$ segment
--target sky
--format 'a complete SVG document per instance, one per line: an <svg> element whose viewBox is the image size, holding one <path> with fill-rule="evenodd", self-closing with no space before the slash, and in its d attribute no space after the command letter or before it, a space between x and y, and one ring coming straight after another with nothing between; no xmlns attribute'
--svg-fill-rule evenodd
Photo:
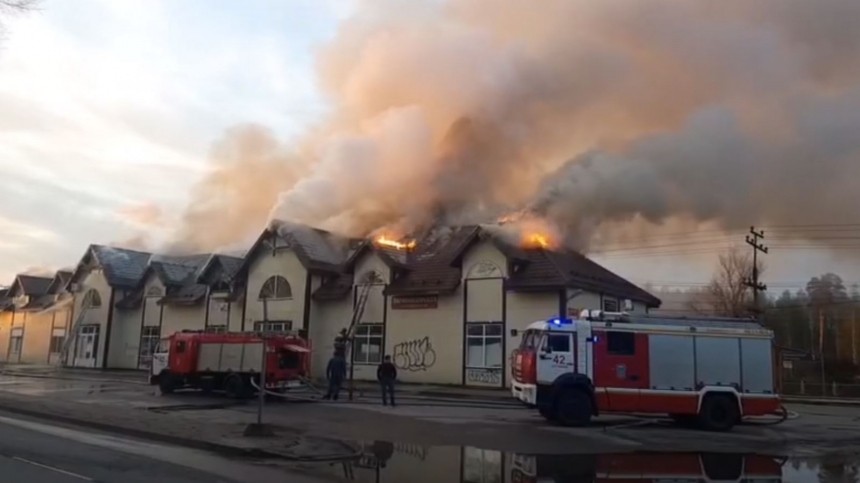
<svg viewBox="0 0 860 483"><path fill-rule="evenodd" d="M4 182L0 194L0 285L11 282L16 273L43 271L75 266L91 242L132 247L154 246L166 240L181 218L196 185L211 171L214 146L234 127L252 124L262 126L284 145L301 138L333 108L318 78L318 52L335 38L341 25L358 8L352 0L177 0L41 0L38 11L5 19L6 33L0 44L0 166ZM687 254L683 251L610 252L595 255L597 260L635 282L686 288L697 286L710 278L717 252ZM766 257L773 292L801 287L809 277L831 270L841 273L847 281L860 280L860 265L856 256L819 250L805 251L775 249ZM724 236L712 246L745 248L743 231ZM497 67L504 73L509 64L499 61ZM361 76L352 78L360 88Z"/></svg>
<svg viewBox="0 0 860 483"><path fill-rule="evenodd" d="M188 191L207 169L207 155L214 140L232 126L250 122L263 125L287 142L327 109L314 84L314 48L331 36L351 4L344 1L292 0L288 2L273 0L246 2L199 0L167 1L43 0L37 12L6 19L6 35L0 46L0 167L4 181L0 199L0 281L9 281L20 271L76 265L89 243L130 243L145 227L150 236L158 237L158 227L166 227L186 202Z"/></svg>

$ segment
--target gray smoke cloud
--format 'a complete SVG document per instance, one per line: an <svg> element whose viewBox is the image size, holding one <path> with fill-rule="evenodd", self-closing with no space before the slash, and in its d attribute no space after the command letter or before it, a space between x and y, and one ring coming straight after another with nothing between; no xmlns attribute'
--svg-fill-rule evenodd
<svg viewBox="0 0 860 483"><path fill-rule="evenodd" d="M853 0L779 0L710 2L607 0L598 2L582 0L428 1L420 2L375 1L363 3L319 55L320 84L333 106L332 115L303 144L307 170L286 177L270 216L360 236L382 228L408 231L437 222L483 222L520 208L554 221L582 247L606 224L631 222L661 225L680 218L730 228L765 222L805 223L844 222L860 201L860 166L857 141L860 128L860 2ZM261 204L247 207L257 220Z"/></svg>

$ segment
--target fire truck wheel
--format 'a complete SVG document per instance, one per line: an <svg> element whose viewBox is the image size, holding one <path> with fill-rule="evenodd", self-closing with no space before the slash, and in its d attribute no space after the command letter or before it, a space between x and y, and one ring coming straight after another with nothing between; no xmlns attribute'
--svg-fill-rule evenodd
<svg viewBox="0 0 860 483"><path fill-rule="evenodd" d="M585 391L579 389L569 388L560 393L556 399L555 410L555 418L562 426L584 426L589 424L592 414L592 404L591 399Z"/></svg>
<svg viewBox="0 0 860 483"><path fill-rule="evenodd" d="M716 394L708 394L703 401L698 418L700 426L704 429L714 431L728 431L736 424L739 419L739 413L738 404L734 397L728 395Z"/></svg>
<svg viewBox="0 0 860 483"><path fill-rule="evenodd" d="M167 371L163 371L159 376L158 380L160 392L163 394L169 394L173 393L176 388L176 382L174 376Z"/></svg>
<svg viewBox="0 0 860 483"><path fill-rule="evenodd" d="M224 390L227 396L231 398L238 399L245 397L246 391L245 385L240 375L232 374L225 379L224 386Z"/></svg>

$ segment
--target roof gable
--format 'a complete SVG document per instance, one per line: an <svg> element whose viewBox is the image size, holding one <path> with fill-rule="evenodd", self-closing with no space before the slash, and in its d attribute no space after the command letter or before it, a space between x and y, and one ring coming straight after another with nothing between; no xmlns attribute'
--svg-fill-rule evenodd
<svg viewBox="0 0 860 483"><path fill-rule="evenodd" d="M48 289L48 293L55 295L64 292L74 272L69 271L65 271L61 270L56 273Z"/></svg>
<svg viewBox="0 0 860 483"><path fill-rule="evenodd" d="M480 226L466 226L455 228L444 228L420 240L416 252L409 260L407 274L392 282L386 290L386 294L431 293L453 292L462 280L462 260L466 252L477 242L487 240L502 252L512 266L505 287L511 290L546 290L572 287L639 301L653 307L661 305L659 299L579 253L569 249L552 250L538 249L525 249L511 243L495 232Z"/></svg>
<svg viewBox="0 0 860 483"><path fill-rule="evenodd" d="M221 282L232 283L244 264L244 259L242 258L219 254L213 254L206 263L200 270L198 274L198 282L210 284Z"/></svg>
<svg viewBox="0 0 860 483"><path fill-rule="evenodd" d="M272 222L271 226L263 231L247 254L240 270L246 270L257 256L261 249L275 250L288 249L294 252L303 266L309 271L327 273L341 273L345 263L360 244L357 240L339 236L330 232L304 225L276 220Z"/></svg>
<svg viewBox="0 0 860 483"><path fill-rule="evenodd" d="M43 277L28 275L18 275L10 288L10 296L19 296L24 295L32 297L38 297L47 294L53 279L48 277Z"/></svg>
<svg viewBox="0 0 860 483"><path fill-rule="evenodd" d="M69 282L79 282L85 272L99 266L103 271L108 284L114 287L129 288L136 287L138 283L146 272L149 262L152 257L152 253L100 245L91 245L77 266Z"/></svg>

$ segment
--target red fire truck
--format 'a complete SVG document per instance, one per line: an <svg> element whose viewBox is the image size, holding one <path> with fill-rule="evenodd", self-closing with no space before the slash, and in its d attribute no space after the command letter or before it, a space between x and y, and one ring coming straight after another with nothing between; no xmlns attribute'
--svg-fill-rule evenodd
<svg viewBox="0 0 860 483"><path fill-rule="evenodd" d="M246 397L254 394L254 385L258 386L264 358L266 370L265 384L267 390L283 390L300 384L302 378L308 374L310 350L306 341L299 337L288 335L252 333L213 333L197 331L183 331L174 334L162 340L153 357L150 378L150 384L158 384L163 393L169 393L182 388L195 388L207 391L223 389L228 396L236 398Z"/></svg>
<svg viewBox="0 0 860 483"><path fill-rule="evenodd" d="M729 430L744 417L780 413L781 403L775 387L773 333L752 320L728 318L675 318L644 316L596 311L584 311L578 319L553 319L532 323L523 335L520 347L514 352L512 393L517 399L537 409L548 420L567 426L583 425L602 412L667 414L680 423L693 423L710 430Z"/></svg>

